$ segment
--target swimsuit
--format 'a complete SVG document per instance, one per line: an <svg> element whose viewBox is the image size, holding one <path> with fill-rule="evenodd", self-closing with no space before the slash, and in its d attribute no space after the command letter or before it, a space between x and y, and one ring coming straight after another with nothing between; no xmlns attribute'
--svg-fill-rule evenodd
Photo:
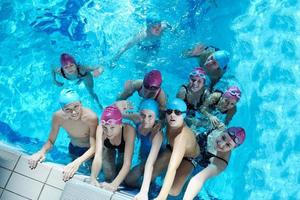
<svg viewBox="0 0 300 200"><path fill-rule="evenodd" d="M77 84L79 84L83 79L85 77L88 75L88 72L85 72L83 75L80 71L80 67L77 65L76 67L77 71L77 75L78 73L77 77L79 80L78 79ZM73 79L69 79L66 75L62 67L60 68L62 76L66 79L68 80L72 80Z"/></svg>
<svg viewBox="0 0 300 200"><path fill-rule="evenodd" d="M209 93L208 89L205 88L205 89L199 97L199 99L195 107L193 104L192 104L188 102L188 98L187 97L188 93L188 89L186 85L182 85L182 87L186 90L184 99L183 99L187 106L187 115L193 117L197 116L196 115L196 112L204 102L204 100L208 97Z"/></svg>
<svg viewBox="0 0 300 200"><path fill-rule="evenodd" d="M210 158L214 157L219 159L225 162L226 165L228 165L228 161L223 158L220 157L209 152L208 153L207 146L207 141L208 135L213 131L211 130L212 131L202 133L197 135L196 137L198 144L200 148L200 155L195 159L200 166L205 168L206 167L210 164Z"/></svg>
<svg viewBox="0 0 300 200"><path fill-rule="evenodd" d="M107 137L104 141L104 146L109 149L115 149L119 151L120 153L124 153L125 149L125 141L123 137L123 126L122 128L121 139L121 143L119 145L115 145L111 144L108 138Z"/></svg>
<svg viewBox="0 0 300 200"><path fill-rule="evenodd" d="M81 147L75 146L71 143L69 143L69 145L68 149L70 154L76 156L74 157L79 157L83 155L89 148L90 147Z"/></svg>

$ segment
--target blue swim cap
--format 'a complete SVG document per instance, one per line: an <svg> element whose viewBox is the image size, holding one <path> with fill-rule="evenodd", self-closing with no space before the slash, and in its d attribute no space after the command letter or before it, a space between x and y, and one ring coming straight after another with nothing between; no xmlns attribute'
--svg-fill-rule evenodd
<svg viewBox="0 0 300 200"><path fill-rule="evenodd" d="M178 98L174 98L173 100L169 101L167 105L167 109L178 110L182 112L185 112L187 111L187 106L186 104L182 99ZM183 116L185 119L186 115L185 113L181 115Z"/></svg>
<svg viewBox="0 0 300 200"><path fill-rule="evenodd" d="M79 101L80 101L80 98L77 92L71 89L64 89L60 92L59 101L59 102L62 108L67 105L74 102Z"/></svg>
<svg viewBox="0 0 300 200"><path fill-rule="evenodd" d="M229 56L230 56L229 52L228 52L224 50L219 50L221 51L217 51L213 53L213 57L216 61L221 69L224 70L225 70L225 68L227 65L229 61Z"/></svg>
<svg viewBox="0 0 300 200"><path fill-rule="evenodd" d="M160 24L161 22L160 18L155 14L149 14L146 18L146 23L147 27L149 27L153 26L157 24Z"/></svg>
<svg viewBox="0 0 300 200"><path fill-rule="evenodd" d="M155 114L155 118L158 119L159 117L159 108L158 104L155 100L151 99L147 99L143 100L140 104L139 109L140 113L142 110L150 110L154 112Z"/></svg>

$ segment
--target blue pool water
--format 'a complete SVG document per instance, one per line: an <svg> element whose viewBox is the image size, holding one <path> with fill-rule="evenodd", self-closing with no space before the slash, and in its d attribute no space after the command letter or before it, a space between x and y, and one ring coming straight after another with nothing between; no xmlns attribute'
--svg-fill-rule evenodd
<svg viewBox="0 0 300 200"><path fill-rule="evenodd" d="M95 88L104 105L112 103L116 95L122 88L125 80L141 78L144 71L135 69L133 62L137 49L133 48L121 57L118 68L111 70L107 66L112 55L135 33L143 27L145 14L155 12L178 28L177 34L165 33L162 42L162 47L157 60L152 61L149 68L161 68L164 80L163 86L170 97L174 97L179 86L186 81L187 74L196 64L195 60L184 60L179 58L180 52L199 40L228 50L232 56L228 77L243 88L243 96L232 124L243 126L247 132L247 138L244 144L233 153L228 167L224 173L208 182L201 192L202 199L300 199L300 174L298 168L300 164L300 126L299 117L300 85L299 48L300 39L299 34L300 1L294 0L263 0L241 1L220 0L210 1L195 0L159 1L123 0L83 1L77 0L61 1L37 0L33 1L1 0L0 33L1 52L0 57L0 121L0 141L21 147L30 153L36 151L47 138L50 128L51 114L60 107L57 102L57 95L61 89L53 85L50 73L52 67L59 65L59 55L63 52L70 52L83 64L94 66L101 64L105 67L105 73L95 80ZM55 157L66 152L67 135L62 131L49 158ZM75 87L82 96L83 103L100 114L99 110L91 100L83 85Z"/></svg>

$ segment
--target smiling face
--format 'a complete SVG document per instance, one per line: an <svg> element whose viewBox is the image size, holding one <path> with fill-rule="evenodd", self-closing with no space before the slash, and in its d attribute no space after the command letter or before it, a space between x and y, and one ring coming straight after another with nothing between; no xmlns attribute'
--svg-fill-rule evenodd
<svg viewBox="0 0 300 200"><path fill-rule="evenodd" d="M150 110L142 110L140 113L141 119L142 119L141 123L142 127L146 129L151 128L154 126L155 122L155 117L156 117L154 112Z"/></svg>
<svg viewBox="0 0 300 200"><path fill-rule="evenodd" d="M114 124L104 124L106 125L102 125L104 134L105 134L108 139L110 140L114 138L119 134L121 133L122 125Z"/></svg>
<svg viewBox="0 0 300 200"><path fill-rule="evenodd" d="M221 97L221 98L217 106L218 106L219 110L223 112L231 109L236 105L237 101L237 100L230 98L225 97Z"/></svg>
<svg viewBox="0 0 300 200"><path fill-rule="evenodd" d="M82 112L82 105L80 101L77 101L66 105L62 108L63 112L67 115L68 118L72 120L76 120L80 119Z"/></svg>
<svg viewBox="0 0 300 200"><path fill-rule="evenodd" d="M204 84L204 79L203 79L198 76L190 76L189 82L189 86L191 90L191 91L195 92L199 91L203 88Z"/></svg>
<svg viewBox="0 0 300 200"><path fill-rule="evenodd" d="M227 132L228 131L226 131L222 132L218 137L217 136L214 142L214 146L217 151L222 152L228 152L234 148L236 147L236 145L234 141L232 139Z"/></svg>

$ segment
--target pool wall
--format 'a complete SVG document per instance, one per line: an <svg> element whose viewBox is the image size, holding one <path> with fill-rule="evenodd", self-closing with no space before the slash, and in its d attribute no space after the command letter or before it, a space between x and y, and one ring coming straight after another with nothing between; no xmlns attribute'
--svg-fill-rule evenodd
<svg viewBox="0 0 300 200"><path fill-rule="evenodd" d="M131 195L124 192L111 192L98 188L87 183L84 181L88 180L88 176L76 174L70 181L66 182L62 181L62 172L64 165L61 165L49 162L39 164L36 169L32 170L28 167L28 155L23 153L19 150L4 144L0 143L0 200L26 200L30 199L37 200L94 200L98 199L105 200L125 200L134 198Z"/></svg>

